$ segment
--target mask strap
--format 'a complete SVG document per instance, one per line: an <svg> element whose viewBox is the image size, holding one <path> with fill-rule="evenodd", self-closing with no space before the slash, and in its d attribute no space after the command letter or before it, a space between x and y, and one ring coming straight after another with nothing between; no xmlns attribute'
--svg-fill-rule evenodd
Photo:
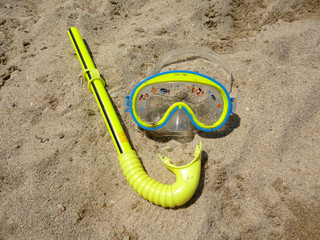
<svg viewBox="0 0 320 240"><path fill-rule="evenodd" d="M188 48L184 48L173 50L162 56L161 56L157 62L149 75L151 76L156 74L160 72L162 70L161 69L174 63L174 60L176 60L182 57L191 56L189 55L197 56L210 62L211 62L218 67L222 68L227 73L228 77L228 81L226 85L225 86L228 92L230 93L231 91L232 75L231 71L231 67L228 61L222 57L210 50L205 48L193 47L186 47Z"/></svg>

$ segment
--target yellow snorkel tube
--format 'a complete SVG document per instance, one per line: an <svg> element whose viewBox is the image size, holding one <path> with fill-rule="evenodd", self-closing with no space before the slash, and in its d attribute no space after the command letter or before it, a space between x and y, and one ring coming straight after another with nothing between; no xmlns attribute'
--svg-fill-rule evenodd
<svg viewBox="0 0 320 240"><path fill-rule="evenodd" d="M177 166L171 163L167 157L161 159L167 168L175 174L176 178L176 182L171 185L162 184L148 176L143 167L135 151L132 149L108 95L105 88L105 84L94 64L82 39L77 29L73 27L68 30L69 36L84 71L83 73L84 77L88 82L88 88L93 94L97 102L113 141L119 155L118 159L125 176L130 185L136 192L147 200L155 204L165 207L175 207L180 206L187 202L192 197L196 190L199 182L201 169L201 151L202 145L201 141L196 147L193 161L184 166Z"/></svg>

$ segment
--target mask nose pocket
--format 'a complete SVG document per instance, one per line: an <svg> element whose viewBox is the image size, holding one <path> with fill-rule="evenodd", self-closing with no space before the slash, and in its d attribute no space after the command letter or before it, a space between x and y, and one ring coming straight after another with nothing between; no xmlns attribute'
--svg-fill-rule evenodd
<svg viewBox="0 0 320 240"><path fill-rule="evenodd" d="M170 131L178 133L181 132L187 132L191 130L193 126L188 115L187 114L183 109L179 108L174 112L168 121L167 125L167 129Z"/></svg>

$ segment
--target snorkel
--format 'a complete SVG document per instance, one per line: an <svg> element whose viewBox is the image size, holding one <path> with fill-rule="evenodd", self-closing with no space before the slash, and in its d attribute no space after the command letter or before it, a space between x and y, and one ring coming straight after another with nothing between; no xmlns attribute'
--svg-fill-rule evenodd
<svg viewBox="0 0 320 240"><path fill-rule="evenodd" d="M176 182L171 185L163 184L151 178L145 171L136 153L132 148L130 144L108 95L105 88L105 83L95 66L85 45L77 29L73 27L68 30L69 36L73 45L84 72L83 73L84 78L88 81L88 88L93 93L108 129L119 156L118 160L125 176L131 187L140 195L147 200L155 204L171 208L183 205L191 199L197 188L199 182L201 169L201 153L202 143L200 142L196 147L194 154L194 159L188 164L184 166L177 166L171 163L169 159L160 157L162 161L168 169L174 173L176 177Z"/></svg>

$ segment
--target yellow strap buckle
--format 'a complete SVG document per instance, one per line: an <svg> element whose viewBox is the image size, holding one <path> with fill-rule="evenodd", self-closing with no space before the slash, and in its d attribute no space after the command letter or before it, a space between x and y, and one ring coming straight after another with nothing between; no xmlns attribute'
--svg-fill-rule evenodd
<svg viewBox="0 0 320 240"><path fill-rule="evenodd" d="M86 79L90 79L88 81L88 88L91 93L92 91L92 90L91 86L93 81L97 81L96 80L101 82L104 88L105 86L105 82L101 77L99 72L98 69L85 69L83 73L83 77Z"/></svg>

